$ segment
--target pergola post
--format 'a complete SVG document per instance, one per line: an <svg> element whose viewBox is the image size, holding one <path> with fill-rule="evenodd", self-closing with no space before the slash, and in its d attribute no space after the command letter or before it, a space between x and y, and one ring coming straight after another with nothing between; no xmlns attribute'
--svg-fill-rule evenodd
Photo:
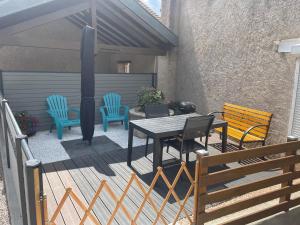
<svg viewBox="0 0 300 225"><path fill-rule="evenodd" d="M90 26L94 28L95 30L95 35L94 42L95 40L94 49L94 55L97 55L98 51L97 44L98 40L97 39L97 21L96 4L96 0L90 0Z"/></svg>

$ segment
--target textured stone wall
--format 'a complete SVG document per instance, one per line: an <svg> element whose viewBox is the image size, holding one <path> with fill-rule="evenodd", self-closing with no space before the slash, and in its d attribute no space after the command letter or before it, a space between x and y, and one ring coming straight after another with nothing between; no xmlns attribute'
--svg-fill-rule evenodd
<svg viewBox="0 0 300 225"><path fill-rule="evenodd" d="M158 88L163 89L166 100L176 100L176 82L177 48L174 48L168 52L166 56L162 56L158 57ZM178 31L178 17L175 16L179 14L179 7L178 0L162 0L162 8L163 10L161 16L161 21L170 29L175 33L179 32Z"/></svg>
<svg viewBox="0 0 300 225"><path fill-rule="evenodd" d="M176 79L176 100L191 100L197 104L199 112L205 113L221 109L224 102L229 102L267 111L274 113L271 129L271 137L269 141L273 143L285 141L288 130L296 57L291 55L277 53L273 41L300 37L300 0L295 0L182 0L176 2L180 12L176 15L168 14L174 22L179 19L177 33L179 37L179 45L177 49L176 74L170 79ZM163 12L169 10L163 5ZM164 69L161 74L167 73ZM169 22L163 17L163 21Z"/></svg>
<svg viewBox="0 0 300 225"><path fill-rule="evenodd" d="M0 69L8 71L10 70L15 71L41 71L64 72L76 72L80 71L80 51L70 51L54 49L8 46L0 47ZM16 35L19 38L24 38L27 40L31 38L35 40L57 40L61 42L64 41L81 41L81 30L65 19L61 19L39 27L34 28ZM97 73L115 73L117 69L117 60L125 60L132 61L132 73L152 73L154 70L154 56L149 56L126 54L121 54L101 53L100 51L95 60L96 61L95 68Z"/></svg>

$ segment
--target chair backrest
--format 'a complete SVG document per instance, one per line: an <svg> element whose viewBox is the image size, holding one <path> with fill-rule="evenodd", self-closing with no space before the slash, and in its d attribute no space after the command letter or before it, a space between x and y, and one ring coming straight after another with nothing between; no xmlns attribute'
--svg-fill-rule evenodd
<svg viewBox="0 0 300 225"><path fill-rule="evenodd" d="M47 97L47 102L49 109L51 112L57 114L55 115L61 119L68 119L68 109L67 98L63 96L59 95L52 95Z"/></svg>
<svg viewBox="0 0 300 225"><path fill-rule="evenodd" d="M204 136L206 137L206 141L205 145L207 148L207 143L209 132L211 128L213 121L215 117L214 115L203 115L205 116L200 116L190 117L186 119L186 122L184 127L183 136L183 140L189 140L200 137Z"/></svg>
<svg viewBox="0 0 300 225"><path fill-rule="evenodd" d="M103 97L104 99L104 104L105 104L108 115L112 116L114 115L118 115L120 114L121 100L121 96L119 94L111 92L112 93L108 93Z"/></svg>
<svg viewBox="0 0 300 225"><path fill-rule="evenodd" d="M152 118L165 117L170 116L168 106L165 104L148 104L146 105L145 106L145 115L147 119Z"/></svg>
<svg viewBox="0 0 300 225"><path fill-rule="evenodd" d="M252 130L251 132L249 133L257 137L265 139L267 136L272 117L272 113L245 107L233 104L228 103L224 103L224 115L223 119L228 122L228 126L229 126L242 131L245 131L251 127L257 125L265 125Z"/></svg>

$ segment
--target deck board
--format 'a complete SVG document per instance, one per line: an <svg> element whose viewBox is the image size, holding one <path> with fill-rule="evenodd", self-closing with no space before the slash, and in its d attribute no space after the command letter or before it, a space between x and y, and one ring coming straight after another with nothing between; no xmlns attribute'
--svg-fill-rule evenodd
<svg viewBox="0 0 300 225"><path fill-rule="evenodd" d="M152 155L151 151L146 159L144 156L144 146L134 148L133 169L128 167L126 162L127 156L127 151L123 149L117 151L113 151L101 154L89 155L82 157L44 165L45 172L43 176L46 183L45 190L48 196L49 212L51 217L59 201L65 192L65 188L70 187L86 205L90 202L99 186L101 181L105 179L116 195L120 197L124 190L128 182L133 171L137 174L144 188L148 191L152 178ZM93 209L94 214L101 224L106 224L116 204L105 192L98 198ZM56 221L58 225L78 224L83 215L83 210L72 200L68 198L67 203L63 208L62 213L63 217L60 216ZM127 195L124 200L124 204L133 217L142 203L144 195L134 182ZM147 201L137 221L137 224L149 225L153 223L157 215L151 205ZM179 210L179 205L171 198L167 203L163 211L163 215L167 223L171 223ZM161 179L159 184L153 191L151 197L159 211L167 191ZM112 224L115 225L126 225L130 223L120 208ZM187 212L191 215L193 204L193 197L191 196L186 205ZM175 151L168 153L164 153L164 160L172 158L179 153ZM174 170L172 173L176 176L177 170ZM91 225L93 222L86 222L85 224ZM157 224L163 224L161 220ZM174 180L171 177L170 182ZM177 190L182 187L176 187ZM157 191L161 189L165 189L162 191Z"/></svg>
<svg viewBox="0 0 300 225"><path fill-rule="evenodd" d="M62 183L57 173L52 164L49 164L45 166L44 167L48 181L50 186L53 191L55 198L58 204L61 200L65 192L65 188ZM71 198L67 198L64 205L61 210L61 213L64 220L66 224L79 224L80 220L79 216L73 204L70 199Z"/></svg>
<svg viewBox="0 0 300 225"><path fill-rule="evenodd" d="M147 158L140 156L144 154L143 152L136 152L135 155L138 159L134 161L132 165L139 173L146 174L152 169L152 165L148 158L152 158L152 154L149 154ZM118 154L114 151L113 153L109 155L105 155L104 158L107 157L118 159L119 159L124 162L116 163L113 166L115 167L115 171L121 175L119 176L126 176L127 178L128 179L132 170L127 166L126 162L126 158L124 158L124 154ZM164 217L169 221L170 221L170 219L174 218L179 209L179 205L167 203L167 206L163 212ZM152 195L153 199L153 201L157 204L158 208L159 208L164 199L164 196L162 196L156 192L154 191ZM149 186L142 180L141 180L144 187L148 189ZM164 157L165 160L168 157Z"/></svg>
<svg viewBox="0 0 300 225"><path fill-rule="evenodd" d="M48 180L46 174L46 172L44 172L43 177L43 184L44 192L46 193L47 197L48 213L49 215L53 215L54 212L58 205L57 200L56 200L53 192L51 188ZM62 217L61 212L56 219L57 224L64 225L65 225L65 223Z"/></svg>
<svg viewBox="0 0 300 225"><path fill-rule="evenodd" d="M83 157L85 158L78 159L74 159L75 163L79 166L81 167L85 167L89 165L93 165L93 167L88 167L90 173L88 179L92 180L91 181L95 186L97 188L102 180L106 180L109 185L117 196L121 196L122 192L121 188L116 185L113 181L113 179L111 179L107 176L105 175L105 171L104 171L94 162L88 157ZM101 198L104 199L105 203L107 203L112 212L116 204L109 196L106 191L103 192L106 194L101 194ZM118 221L127 221L122 223L123 224L130 224L126 218L123 212L122 213L120 209L119 210L116 217ZM125 205L129 212L136 211L136 207L134 207L133 203L127 199L125 199ZM150 221L145 218L144 217L142 221L145 225L146 224Z"/></svg>
<svg viewBox="0 0 300 225"><path fill-rule="evenodd" d="M69 171L71 175L74 179L77 185L80 189L82 193L85 197L88 202L92 202L91 201L96 191L100 184L100 182L95 185L94 185L88 177L92 174L86 169L82 168L78 168L78 166L71 160L66 160L68 161L64 161L64 164ZM93 210L94 208L94 212L101 223L105 224L106 221L108 221L112 211L102 199L98 199L95 204ZM112 224L117 225L117 224L122 225L118 221L114 220Z"/></svg>
<svg viewBox="0 0 300 225"><path fill-rule="evenodd" d="M138 158L132 165L139 173L141 172L145 174L149 173L149 171L152 171L152 161L153 155L151 152L147 157L143 157L143 152L137 152L135 153ZM166 153L166 151L163 152L163 157L164 161L176 158L176 156L178 157L179 152L173 149L171 147L169 153ZM185 209L192 213L193 203L193 197L190 197L186 204L186 205ZM170 183L172 184L174 178L177 173L179 168L178 168L173 171L173 176L167 176L169 180ZM179 205L175 203L171 204L170 203L168 208L173 208L176 213L177 213L179 209ZM190 159L191 161L195 159L195 154L189 154L191 155ZM175 188L177 191L182 188L177 185ZM190 170L191 174L195 172L192 170ZM181 177L185 180L186 178ZM168 189L164 189L165 191ZM172 195L171 198L173 198Z"/></svg>
<svg viewBox="0 0 300 225"><path fill-rule="evenodd" d="M72 187L72 191L80 198L87 208L88 203L80 190L74 181L72 176L70 175L69 171L65 168L63 163L62 162L58 162L54 164L54 166L65 188L66 187ZM71 199L72 202L81 220L83 218L84 214L84 212L75 201ZM87 218L84 224L89 225L94 225L94 223L88 218ZM95 215L93 211L92 210L92 214Z"/></svg>
<svg viewBox="0 0 300 225"><path fill-rule="evenodd" d="M127 208L129 212L136 212L138 209L142 201L142 197L141 196L137 196L135 190L134 192L132 186L128 191L127 197L124 200L124 204ZM128 180L124 180L121 176L110 176L105 175L104 177L108 182L108 183L115 192L116 196L121 196L127 184ZM96 171L95 170L99 169L103 170L104 173L109 173L108 169L106 166L102 166L106 163L102 158L104 157L100 157L96 155L95 157L89 157L90 161L90 162L94 163L95 166L94 171L96 175L99 179L100 178ZM149 224L153 219L151 221L151 215L153 218L153 213L152 215L146 212L143 212L139 218L139 222L143 224ZM130 214L134 215L133 213Z"/></svg>
<svg viewBox="0 0 300 225"><path fill-rule="evenodd" d="M114 159L119 159L117 154L112 154L108 155L104 155L100 157L109 162L109 160L111 164L110 165L117 174L116 175L121 178L126 182L129 180L132 172L127 166L123 167L125 163L121 163L113 162L110 160ZM141 190L137 187L135 183L134 184L131 189L133 190L136 197L135 200L137 203L137 205L141 205L143 198L144 195ZM145 213L150 217L152 221L156 218L156 214L154 210L150 204L146 203L147 204L143 207L146 209L144 213ZM158 199L157 196L152 195L152 199L155 204L156 204L158 210L163 200L163 198ZM146 191L148 190L149 186L147 185L141 180L141 182ZM174 214L173 212L169 217L165 217L166 221L170 222L170 217L171 219Z"/></svg>

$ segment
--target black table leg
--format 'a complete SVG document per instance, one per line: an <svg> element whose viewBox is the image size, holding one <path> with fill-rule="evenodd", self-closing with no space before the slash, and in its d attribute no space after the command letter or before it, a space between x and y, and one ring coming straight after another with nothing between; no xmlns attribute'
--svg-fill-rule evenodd
<svg viewBox="0 0 300 225"><path fill-rule="evenodd" d="M157 167L162 166L162 155L161 142L159 138L154 138L153 153L153 172L154 176L157 170Z"/></svg>
<svg viewBox="0 0 300 225"><path fill-rule="evenodd" d="M227 144L227 130L228 126L227 124L223 126L222 129L222 153L226 152Z"/></svg>
<svg viewBox="0 0 300 225"><path fill-rule="evenodd" d="M132 156L132 152L133 136L133 131L134 129L131 123L129 123L129 127L128 140L128 148L127 163L128 166L131 167Z"/></svg>

